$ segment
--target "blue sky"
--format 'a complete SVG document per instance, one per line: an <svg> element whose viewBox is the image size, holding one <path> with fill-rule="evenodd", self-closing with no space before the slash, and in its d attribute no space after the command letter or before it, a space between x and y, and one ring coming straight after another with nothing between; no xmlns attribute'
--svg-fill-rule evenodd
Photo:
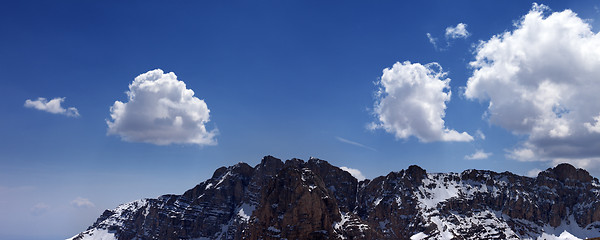
<svg viewBox="0 0 600 240"><path fill-rule="evenodd" d="M0 108L4 112L0 121L0 239L53 239L70 237L89 226L104 210L136 199L170 193L179 194L211 176L214 169L242 161L256 165L265 154L284 159L318 157L337 165L359 170L368 179L417 164L431 172L458 172L472 168L514 172L525 176L566 161L588 169L596 176L600 176L600 107L594 90L600 90L599 69L598 4L593 1L540 1L539 6L527 1L485 1L381 1L377 2L257 1L252 2L180 1L175 3L154 1L108 2L74 1L24 1L5 3L0 10ZM116 117L116 100L127 105ZM174 96L183 98L178 103L158 100Z"/></svg>

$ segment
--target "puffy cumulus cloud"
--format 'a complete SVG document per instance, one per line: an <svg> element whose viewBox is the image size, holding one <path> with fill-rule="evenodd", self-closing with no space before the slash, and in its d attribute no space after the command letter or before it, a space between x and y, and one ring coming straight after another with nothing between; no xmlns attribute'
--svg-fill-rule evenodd
<svg viewBox="0 0 600 240"><path fill-rule="evenodd" d="M482 151L484 150L479 149L480 150L476 150L476 152L470 155L465 156L464 158L468 160L478 160L485 159L489 158L492 154L492 153Z"/></svg>
<svg viewBox="0 0 600 240"><path fill-rule="evenodd" d="M124 141L143 142L161 145L166 145L174 143L206 145L215 145L216 130L208 131L205 125L209 120L209 109L204 101L194 96L194 91L186 88L186 84L178 79L173 72L165 73L160 69L156 69L137 76L133 82L129 85L128 98L127 102L116 101L110 109L111 115L111 120L107 120L109 135L119 135Z"/></svg>
<svg viewBox="0 0 600 240"><path fill-rule="evenodd" d="M391 68L383 69L383 75L379 83L380 87L375 105L374 112L379 121L370 124L371 129L381 128L395 135L397 139L405 139L415 135L421 142L446 141L472 141L473 137L465 132L460 133L455 130L446 128L444 119L445 115L446 102L450 100L451 94L449 84L450 80L442 70L441 66L436 63L425 64L407 62L398 62Z"/></svg>
<svg viewBox="0 0 600 240"><path fill-rule="evenodd" d="M24 106L29 108L33 108L39 110L55 114L60 114L65 115L71 117L79 117L79 112L75 107L71 107L65 108L61 106L65 99L65 97L52 99L49 101L45 98L40 97L36 100L26 99Z"/></svg>
<svg viewBox="0 0 600 240"><path fill-rule="evenodd" d="M349 173L359 181L365 180L366 179L364 175L357 169L350 168L343 166L339 168Z"/></svg>
<svg viewBox="0 0 600 240"><path fill-rule="evenodd" d="M95 207L95 204L93 203L88 199L80 197L78 197L71 201L71 205L72 205L79 208L91 208Z"/></svg>
<svg viewBox="0 0 600 240"><path fill-rule="evenodd" d="M475 60L469 64L475 69L468 81L465 92L466 98L489 102L487 113L490 122L509 130L516 134L523 134L528 138L523 144L510 151L509 156L521 160L535 160L550 161L554 159L569 159L575 161L579 159L586 159L596 165L600 165L600 128L598 123L600 112L600 72L600 35L593 32L589 23L583 20L570 10L550 13L546 6L534 4L531 10L516 23L514 29L494 36L489 40L481 42L475 52Z"/></svg>
<svg viewBox="0 0 600 240"><path fill-rule="evenodd" d="M467 38L470 34L467 30L467 24L461 23L459 23L454 27L451 26L446 28L445 33L446 38L452 39L463 38Z"/></svg>

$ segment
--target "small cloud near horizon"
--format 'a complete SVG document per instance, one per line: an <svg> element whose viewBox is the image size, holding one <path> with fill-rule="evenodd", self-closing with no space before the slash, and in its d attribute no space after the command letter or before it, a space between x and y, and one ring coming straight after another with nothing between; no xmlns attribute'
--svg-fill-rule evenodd
<svg viewBox="0 0 600 240"><path fill-rule="evenodd" d="M534 178L538 176L537 175L541 172L543 171L540 169L534 168L527 172L526 176Z"/></svg>
<svg viewBox="0 0 600 240"><path fill-rule="evenodd" d="M487 152L482 151L484 150L478 149L476 152L470 155L465 156L464 158L468 160L478 160L485 159L489 158L489 157L494 154Z"/></svg>
<svg viewBox="0 0 600 240"><path fill-rule="evenodd" d="M78 197L71 201L71 205L72 205L79 208L91 208L95 207L95 204L90 201L89 199L80 197Z"/></svg>
<svg viewBox="0 0 600 240"><path fill-rule="evenodd" d="M364 175L357 169L350 168L343 166L339 168L349 173L359 181L361 181L366 179Z"/></svg>

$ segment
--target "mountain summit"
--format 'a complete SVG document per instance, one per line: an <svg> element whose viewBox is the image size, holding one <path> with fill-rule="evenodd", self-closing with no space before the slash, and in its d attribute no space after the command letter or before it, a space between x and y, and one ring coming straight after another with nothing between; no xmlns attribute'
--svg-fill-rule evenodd
<svg viewBox="0 0 600 240"><path fill-rule="evenodd" d="M255 168L243 163L217 169L211 178L180 195L164 195L154 199L143 199L121 205L112 210L107 210L85 231L74 236L71 240L100 239L375 239L560 239L582 239L600 236L600 182L586 171L567 164L561 164L542 172L535 178L521 176L508 172L499 173L480 170L467 170L461 173L428 173L423 169L414 165L405 170L359 182L349 173L323 160L312 158L307 161L293 159L284 161L267 155Z"/></svg>

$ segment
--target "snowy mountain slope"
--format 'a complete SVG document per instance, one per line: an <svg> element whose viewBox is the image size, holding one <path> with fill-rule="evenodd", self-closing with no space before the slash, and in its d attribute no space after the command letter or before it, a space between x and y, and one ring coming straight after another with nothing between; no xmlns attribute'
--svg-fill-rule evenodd
<svg viewBox="0 0 600 240"><path fill-rule="evenodd" d="M297 159L283 161L267 155L255 168L243 163L217 169L211 178L180 195L165 195L155 199L144 199L121 205L115 209L105 211L89 229L71 239L340 239L582 239L600 236L600 183L584 170L563 164L540 173L537 178L519 176L508 172L498 173L489 171L469 170L459 173L429 173L417 166L372 179L359 182L348 173L322 160L312 158L307 162Z"/></svg>

